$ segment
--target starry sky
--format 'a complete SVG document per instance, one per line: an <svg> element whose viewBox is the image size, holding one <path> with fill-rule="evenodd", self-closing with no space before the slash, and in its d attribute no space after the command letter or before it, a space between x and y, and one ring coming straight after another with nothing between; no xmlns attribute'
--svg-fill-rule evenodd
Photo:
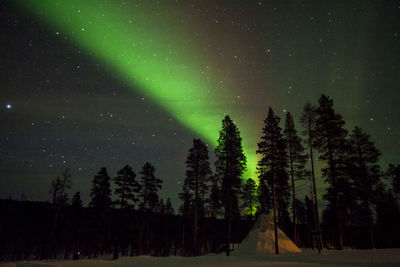
<svg viewBox="0 0 400 267"><path fill-rule="evenodd" d="M48 200L50 182L67 167L71 168L73 184L72 192L80 190L84 201L88 200L92 177L102 166L106 166L111 177L127 163L138 173L146 160L156 165L156 175L164 181L161 197L171 197L176 206L184 177L186 156L194 138L202 138L209 146L211 160L223 117L228 113L240 129L248 162L245 178L255 177L256 146L261 134L262 122L270 105L282 119L289 110L297 122L305 101L316 103L322 93L334 98L336 111L343 115L348 129L358 125L368 132L383 154L380 161L384 168L390 163L400 163L400 107L400 1L216 1L82 1L78 0L60 1L39 0L35 1L1 1L0 6L0 197L18 197L23 193L30 200Z"/></svg>

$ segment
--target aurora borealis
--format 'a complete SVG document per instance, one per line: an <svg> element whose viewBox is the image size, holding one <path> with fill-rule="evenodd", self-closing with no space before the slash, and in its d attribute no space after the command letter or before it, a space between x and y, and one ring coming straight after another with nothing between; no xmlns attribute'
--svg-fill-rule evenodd
<svg viewBox="0 0 400 267"><path fill-rule="evenodd" d="M155 3L145 2L139 4L144 6L137 8L124 2L123 7L112 2L100 1L95 5L88 1L77 1L64 2L44 1L32 2L33 6L27 6L28 10L35 9L37 14L48 22L57 30L73 38L78 45L91 52L101 60L105 62L107 67L129 83L135 84L137 89L158 104L184 125L215 146L224 112L235 113L235 109L226 104L223 96L230 94L229 89L222 85L219 90L214 90L217 86L218 81L213 81L207 69L207 63L201 61L201 57L192 57L201 53L200 46L183 44L180 39L185 38L185 27L175 27L168 19L168 11L164 14L156 13L156 19L151 16L147 19L146 14L153 14L151 7ZM248 164L247 177L256 175L255 142L250 146L244 140L244 146ZM253 141L249 134L242 130L243 139ZM156 9L163 10L169 8L166 3ZM239 121L243 129L248 129L244 121ZM166 24L167 30L160 30L160 25Z"/></svg>
<svg viewBox="0 0 400 267"><path fill-rule="evenodd" d="M45 199L49 182L66 167L70 167L74 175L74 189L88 192L89 182L96 171L104 165L113 173L129 162L137 172L146 159L155 163L159 177L164 180L164 196L177 196L184 173L184 162L192 138L205 138L213 152L224 115L229 114L237 124L241 132L248 161L248 171L244 177L255 176L256 159L255 152L268 106L272 106L283 119L285 111L291 111L297 120L305 101L315 102L322 92L334 98L337 111L343 115L349 127L359 125L369 132L383 154L382 163L398 162L400 145L398 137L400 112L396 105L400 98L399 57L399 7L394 4L384 5L377 1L369 2L323 3L267 1L108 1L39 1L7 1L2 5L1 32L1 57L7 64L2 64L1 121L3 126L1 130L1 197L18 196L23 192L31 199Z"/></svg>

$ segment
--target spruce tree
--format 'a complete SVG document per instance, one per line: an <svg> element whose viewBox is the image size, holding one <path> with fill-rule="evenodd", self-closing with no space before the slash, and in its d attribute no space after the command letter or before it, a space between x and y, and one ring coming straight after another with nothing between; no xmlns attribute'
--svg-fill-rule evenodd
<svg viewBox="0 0 400 267"><path fill-rule="evenodd" d="M264 121L263 134L259 143L257 153L261 155L261 159L258 163L258 169L260 176L260 185L265 184L269 186L266 189L270 188L272 192L272 201L274 222L275 240L275 251L277 255L279 253L278 244L277 224L278 220L282 228L288 225L288 203L289 193L287 167L288 163L287 162L286 143L282 134L282 130L279 126L280 118L273 112L272 108L269 108L267 117Z"/></svg>
<svg viewBox="0 0 400 267"><path fill-rule="evenodd" d="M355 128L350 136L350 154L348 162L350 175L352 179L354 191L357 197L357 200L360 204L360 208L357 212L361 215L360 221L368 226L371 244L371 248L375 249L375 242L372 228L373 220L373 214L372 205L377 194L377 187L381 182L381 175L380 166L378 165L378 161L380 154L379 150L376 148L374 143L370 140L370 136L362 131L360 127L355 127Z"/></svg>
<svg viewBox="0 0 400 267"><path fill-rule="evenodd" d="M242 197L243 201L243 207L248 215L250 219L252 219L254 206L255 207L256 207L257 195L257 187L255 182L252 178L248 178L244 184L243 185Z"/></svg>
<svg viewBox="0 0 400 267"><path fill-rule="evenodd" d="M49 253L55 253L53 244L55 233L56 228L58 224L59 217L63 207L68 203L68 197L67 190L71 188L72 184L71 178L72 176L68 167L61 175L61 177L57 176L57 178L52 182L50 191L53 197L53 203L56 207L54 219L52 228L50 234L49 245L48 249Z"/></svg>
<svg viewBox="0 0 400 267"><path fill-rule="evenodd" d="M82 201L80 196L80 192L78 190L74 195L72 199L72 207L76 208L74 209L78 209L82 208Z"/></svg>
<svg viewBox="0 0 400 267"><path fill-rule="evenodd" d="M124 209L130 207L134 208L134 204L138 201L137 195L139 191L139 185L135 178L136 174L129 165L127 165L119 171L114 179L116 185L115 192L116 199L115 204L120 206L121 209Z"/></svg>
<svg viewBox="0 0 400 267"><path fill-rule="evenodd" d="M148 162L146 162L143 167L141 173L141 178L139 182L140 186L139 195L139 199L141 203L140 206L143 212L148 210L150 211L154 211L154 209L157 205L159 200L158 199L158 190L161 189L162 184L162 180L155 177L155 167Z"/></svg>
<svg viewBox="0 0 400 267"><path fill-rule="evenodd" d="M154 212L158 206L159 202L158 191L160 188L161 190L162 180L155 177L155 169L153 165L148 162L146 162L142 168L141 174L141 178L139 182L140 188L139 192L140 208L142 212L142 219L139 236L139 254L143 254L143 234L145 223L146 212ZM149 243L146 238L146 250Z"/></svg>
<svg viewBox="0 0 400 267"><path fill-rule="evenodd" d="M208 149L206 144L202 140L198 139L193 139L193 147L189 151L186 162L186 175L184 183L184 189L190 196L193 207L193 214L194 212L193 221L194 228L193 233L193 242L194 256L198 256L198 228L199 214L200 212L204 213L203 210L204 197L208 190L208 183L211 175L211 171L209 162Z"/></svg>
<svg viewBox="0 0 400 267"><path fill-rule="evenodd" d="M272 200L272 192L267 181L266 173L264 173L265 177L260 177L259 184L257 188L257 194L259 206L257 213L262 213L269 214L270 210L271 210L273 205Z"/></svg>
<svg viewBox="0 0 400 267"><path fill-rule="evenodd" d="M316 123L316 108L307 102L303 108L303 112L301 116L300 121L305 130L303 131L303 135L305 135L307 140L307 144L309 152L309 156L311 169L312 187L312 201L309 203L312 203L314 207L313 212L314 225L316 232L317 244L318 250L322 249L323 247L322 235L320 229L320 224L318 208L317 193L317 189L315 173L314 166L314 159L313 148L314 140L316 137L316 133L315 129Z"/></svg>
<svg viewBox="0 0 400 267"><path fill-rule="evenodd" d="M187 182L184 182L182 186L182 192L179 193L179 198L182 202L182 204L179 209L179 213L185 218L190 218L193 211L192 206L193 208L193 196L192 192L190 192Z"/></svg>
<svg viewBox="0 0 400 267"><path fill-rule="evenodd" d="M168 215L174 215L174 213L175 213L173 208L172 205L170 198L167 198L167 200L165 206L165 214Z"/></svg>
<svg viewBox="0 0 400 267"><path fill-rule="evenodd" d="M59 206L63 206L67 204L68 202L68 195L67 190L71 188L72 184L72 183L71 179L72 175L68 167L63 173L62 171L61 177L59 176L58 175L56 179L52 181L50 188L50 192L52 196L52 199L53 205Z"/></svg>
<svg viewBox="0 0 400 267"><path fill-rule="evenodd" d="M210 217L214 219L220 214L222 206L221 205L221 197L220 182L217 175L211 175L210 178L210 190L208 197L205 202L206 202L206 210Z"/></svg>
<svg viewBox="0 0 400 267"><path fill-rule="evenodd" d="M346 139L347 131L344 127L345 123L341 115L337 114L334 110L333 105L333 100L323 94L319 99L319 106L316 111L315 137L313 141L313 146L317 148L320 160L327 163L327 167L322 168L322 175L329 186L323 197L329 202L324 214L331 213L331 217L336 225L337 239L336 244L338 249L343 249L343 224L348 214L348 209L353 202L352 194L347 191L351 188L346 170L346 156L348 152L348 144Z"/></svg>
<svg viewBox="0 0 400 267"><path fill-rule="evenodd" d="M389 164L386 174L391 180L391 184L394 197L396 201L396 205L398 205L399 207L400 191L400 164L397 165L397 166L393 164Z"/></svg>
<svg viewBox="0 0 400 267"><path fill-rule="evenodd" d="M73 255L73 259L76 260L79 258L79 250L80 230L82 222L82 212L83 214L82 205L82 201L80 196L80 192L78 191L73 195L72 202L72 207L71 222L71 234L73 241L73 251L74 251Z"/></svg>
<svg viewBox="0 0 400 267"><path fill-rule="evenodd" d="M304 180L308 173L305 170L305 165L307 157L304 153L304 148L301 142L301 138L297 134L292 116L289 111L286 115L285 124L285 129L284 131L286 139L287 144L288 160L290 169L290 173L292 193L292 199L293 231L294 243L298 245L297 234L297 223L296 192L296 188L295 181Z"/></svg>
<svg viewBox="0 0 400 267"><path fill-rule="evenodd" d="M94 178L92 182L92 186L90 195L91 199L89 206L94 208L100 212L102 213L106 211L110 208L112 203L111 199L110 178L108 174L106 167L102 167L98 174L94 176Z"/></svg>
<svg viewBox="0 0 400 267"><path fill-rule="evenodd" d="M111 235L110 218L109 214L112 203L111 199L110 176L109 176L106 168L102 167L99 172L95 175L93 179L92 184L90 195L91 199L89 205L94 211L94 217L93 217L96 228L95 227L96 234L94 237L94 241L96 245L94 248L94 253L95 257L104 247L107 242L108 242Z"/></svg>
<svg viewBox="0 0 400 267"><path fill-rule="evenodd" d="M229 256L231 239L231 229L232 219L237 216L239 216L238 202L238 198L241 188L241 177L246 167L246 158L243 151L242 144L242 138L240 137L240 133L237 127L228 115L222 120L222 128L219 133L219 137L217 141L217 146L215 150L217 160L215 164L216 168L216 174L221 182L221 196L224 209L224 216L226 223L226 255Z"/></svg>
<svg viewBox="0 0 400 267"><path fill-rule="evenodd" d="M164 200L161 198L159 201L158 206L156 212L157 213L161 215L164 215L165 213L165 207Z"/></svg>
<svg viewBox="0 0 400 267"><path fill-rule="evenodd" d="M306 243L306 247L312 247L314 250L315 244L320 252L321 246L322 245L318 243L322 241L322 239L318 238L316 240L313 237L312 230L315 229L319 229L315 225L316 222L315 217L315 205L313 202L312 198L310 199L306 194L305 196L304 203L306 211L305 215L307 234ZM317 233L317 237L321 236L320 232L318 231ZM315 240L316 242L312 242Z"/></svg>

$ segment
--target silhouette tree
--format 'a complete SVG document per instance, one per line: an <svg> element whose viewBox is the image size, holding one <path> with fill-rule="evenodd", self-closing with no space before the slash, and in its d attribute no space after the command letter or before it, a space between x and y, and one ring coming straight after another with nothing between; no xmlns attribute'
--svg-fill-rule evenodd
<svg viewBox="0 0 400 267"><path fill-rule="evenodd" d="M273 206L272 199L272 193L271 189L268 184L266 175L264 172L264 177L261 177L261 174L260 177L259 184L257 188L257 195L259 206L258 213L263 213L268 214Z"/></svg>
<svg viewBox="0 0 400 267"><path fill-rule="evenodd" d="M139 191L139 183L135 180L136 174L129 165L127 165L119 171L114 179L116 185L115 192L116 199L115 204L119 205L121 209L124 209L130 207L134 208L134 204L139 200L136 195Z"/></svg>
<svg viewBox="0 0 400 267"><path fill-rule="evenodd" d="M74 195L72 199L72 207L78 209L82 208L82 201L80 196L80 192L78 190Z"/></svg>
<svg viewBox="0 0 400 267"><path fill-rule="evenodd" d="M140 188L139 192L140 208L142 212L142 221L140 229L139 240L139 253L142 254L143 252L143 234L145 223L145 218L146 212L154 212L159 204L158 190L161 189L162 184L162 180L155 177L155 167L148 162L146 162L142 168L141 174L141 178L139 182ZM146 246L148 247L149 243L146 238Z"/></svg>
<svg viewBox="0 0 400 267"><path fill-rule="evenodd" d="M219 133L218 144L215 150L217 160L215 164L216 168L216 174L221 182L221 195L225 213L224 215L226 223L226 255L229 256L230 250L232 218L239 215L238 202L238 195L241 189L241 177L246 167L246 158L243 152L242 145L242 138L240 137L240 133L237 127L228 115L222 120L222 128Z"/></svg>
<svg viewBox="0 0 400 267"><path fill-rule="evenodd" d="M91 193L90 194L91 200L89 206L94 208L101 213L106 212L110 208L112 203L111 199L110 178L106 168L102 167L98 174L94 176L92 183Z"/></svg>
<svg viewBox="0 0 400 267"><path fill-rule="evenodd" d="M183 188L185 192L185 196L189 196L192 203L193 209L193 223L194 227L193 232L193 250L194 256L197 256L199 252L198 249L198 225L200 209L203 210L203 207L200 207L200 204L204 202L203 198L205 194L208 190L208 184L211 173L209 162L208 149L206 145L202 140L198 139L193 139L193 147L189 151L186 162L186 176Z"/></svg>
<svg viewBox="0 0 400 267"><path fill-rule="evenodd" d="M155 177L154 172L155 174L155 167L148 162L146 162L142 168L141 174L141 178L139 182L140 187L139 194L139 199L141 202L140 207L143 212L143 210L154 211L155 206L157 206L158 202L158 190L161 189L162 184L162 180Z"/></svg>
<svg viewBox="0 0 400 267"><path fill-rule="evenodd" d="M52 198L53 205L63 206L67 204L68 202L68 197L67 190L71 188L72 184L71 178L72 176L69 169L68 167L61 175L61 177L57 176L57 178L51 182L50 191Z"/></svg>
<svg viewBox="0 0 400 267"><path fill-rule="evenodd" d="M376 207L376 223L378 230L379 235L376 237L380 239L381 246L386 247L391 247L398 246L400 238L400 234L398 230L400 219L400 210L393 193L390 188L386 189L383 183L377 185L374 204Z"/></svg>
<svg viewBox="0 0 400 267"><path fill-rule="evenodd" d="M381 182L381 174L380 167L377 163L381 153L376 148L374 143L370 140L370 136L362 131L360 127L355 127L355 128L350 136L350 154L348 163L349 165L349 171L352 179L354 191L357 196L357 199L360 203L360 208L358 212L361 216L361 221L367 224L369 232L371 244L371 248L375 249L375 243L372 226L373 222L373 215L372 204L377 194L376 189Z"/></svg>
<svg viewBox="0 0 400 267"><path fill-rule="evenodd" d="M50 234L49 245L48 251L52 254L52 257L55 257L55 252L53 244L56 229L60 215L62 207L68 203L68 198L67 189L71 188L72 184L71 178L72 176L68 167L61 175L61 177L57 176L57 178L52 182L51 187L51 192L53 196L53 205L55 205L55 212L53 224Z"/></svg>
<svg viewBox="0 0 400 267"><path fill-rule="evenodd" d="M346 139L347 131L344 127L345 123L341 115L335 113L333 106L333 100L323 94L319 99L319 106L316 111L315 137L313 145L316 147L320 154L319 159L327 163L327 167L321 168L322 175L329 186L324 198L328 201L328 206L324 213L330 212L336 224L337 239L336 244L338 249L343 249L343 224L344 220L347 216L348 209L354 201L351 198L353 194L347 191L351 188L346 170L346 156L348 152L348 144Z"/></svg>
<svg viewBox="0 0 400 267"><path fill-rule="evenodd" d="M394 197L396 201L396 205L400 206L399 204L400 196L400 165L399 163L396 167L394 164L389 164L388 171L387 169L386 175L390 177L391 179L391 184Z"/></svg>
<svg viewBox="0 0 400 267"><path fill-rule="evenodd" d="M253 210L256 205L257 197L257 187L255 182L252 178L248 178L244 184L243 185L242 193L243 205L242 205L251 220L253 215Z"/></svg>
<svg viewBox="0 0 400 267"><path fill-rule="evenodd" d="M303 135L305 135L307 140L307 144L309 152L309 156L311 168L312 188L312 195L311 202L306 202L314 205L313 213L314 225L316 233L317 243L316 241L319 252L323 248L323 244L322 235L320 229L320 224L318 208L317 193L317 189L314 166L314 161L313 148L314 140L316 137L315 127L316 121L316 108L307 102L303 108L303 112L301 116L300 121L304 128Z"/></svg>
<svg viewBox="0 0 400 267"><path fill-rule="evenodd" d="M96 231L93 234L95 235L94 240L94 256L97 257L98 253L102 251L105 247L108 241L110 233L109 224L110 226L110 219L109 214L112 203L111 199L110 176L109 176L106 168L102 167L99 172L95 175L93 179L92 184L90 195L91 199L89 203L89 207L93 208L94 214L94 222Z"/></svg>
<svg viewBox="0 0 400 267"><path fill-rule="evenodd" d="M282 134L282 130L279 126L280 118L274 114L272 108L269 108L267 117L264 121L263 134L259 143L257 153L261 155L261 159L258 163L258 169L260 176L260 188L266 190L271 189L272 193L272 198L275 238L275 250L276 254L279 254L277 228L278 216L279 218L279 222L284 225L288 220L288 215L287 211L289 194L287 169L287 161L286 144ZM262 193L268 195L269 193Z"/></svg>
<svg viewBox="0 0 400 267"><path fill-rule="evenodd" d="M304 153L304 147L302 146L301 139L297 134L292 116L289 111L287 114L286 112L285 127L284 132L286 137L288 157L289 164L290 168L290 172L292 193L293 234L294 239L294 243L298 245L297 234L297 221L296 194L296 190L295 181L302 180L306 178L308 174L305 169L305 165L307 157Z"/></svg>
<svg viewBox="0 0 400 267"><path fill-rule="evenodd" d="M72 225L72 231L74 239L73 242L73 248L74 246L73 252L73 259L77 260L79 257L80 251L79 253L80 241L80 234L82 211L82 201L80 196L80 192L79 191L74 194L74 195L72 199L72 219L71 217Z"/></svg>
<svg viewBox="0 0 400 267"><path fill-rule="evenodd" d="M220 213L222 207L221 202L221 197L220 182L217 175L212 175L208 178L210 178L210 191L207 199L206 200L207 207L206 208L207 212L211 218L216 218Z"/></svg>
<svg viewBox="0 0 400 267"><path fill-rule="evenodd" d="M158 206L156 212L157 213L163 216L165 213L165 207L164 200L161 198L159 201Z"/></svg>
<svg viewBox="0 0 400 267"><path fill-rule="evenodd" d="M167 198L167 200L165 206L165 214L168 215L174 215L174 213L175 213L173 208L172 205L170 198Z"/></svg>
<svg viewBox="0 0 400 267"><path fill-rule="evenodd" d="M316 233L318 238L314 239L312 229L319 229L314 224L318 223L315 219L315 205L313 202L312 198L310 199L306 194L305 196L304 202L305 210L305 218L304 216L306 227L306 231L307 235L305 243L306 243L306 247L311 247L314 249L315 246L317 246L319 252L322 246L318 243L322 242L321 234L318 230ZM317 242L312 242L315 240Z"/></svg>

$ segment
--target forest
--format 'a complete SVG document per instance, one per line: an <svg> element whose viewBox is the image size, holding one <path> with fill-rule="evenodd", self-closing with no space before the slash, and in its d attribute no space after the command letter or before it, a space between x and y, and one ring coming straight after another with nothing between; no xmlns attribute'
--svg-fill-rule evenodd
<svg viewBox="0 0 400 267"><path fill-rule="evenodd" d="M151 255L160 257L169 255L194 256L223 252L229 255L231 250L245 238L258 214L263 213L270 214L274 221L300 248L325 249L341 249L348 248L367 249L400 247L400 233L397 229L400 222L400 164L379 165L380 152L369 135L362 128L346 129L344 118L335 111L333 99L321 94L317 104L305 103L300 121L296 124L291 113L287 111L283 122L270 107L267 112L257 151L259 159L256 178L242 178L246 165L246 157L243 151L239 128L229 116L223 118L215 153L214 169L210 164L209 148L203 140L195 139L187 154L185 177L179 193L180 205L175 212L170 199L159 198L159 191L162 187L162 179L155 176L156 168L148 161L137 174L128 163L114 177L110 177L106 167L101 167L92 180L89 205L84 208L79 191L70 196L72 174L68 168L51 182L48 202L5 199L0 200L0 261L63 258L67 259L92 258L108 255L115 259L122 256ZM326 191L319 190L318 182L326 184ZM321 196L326 204L322 211L320 205Z"/></svg>

